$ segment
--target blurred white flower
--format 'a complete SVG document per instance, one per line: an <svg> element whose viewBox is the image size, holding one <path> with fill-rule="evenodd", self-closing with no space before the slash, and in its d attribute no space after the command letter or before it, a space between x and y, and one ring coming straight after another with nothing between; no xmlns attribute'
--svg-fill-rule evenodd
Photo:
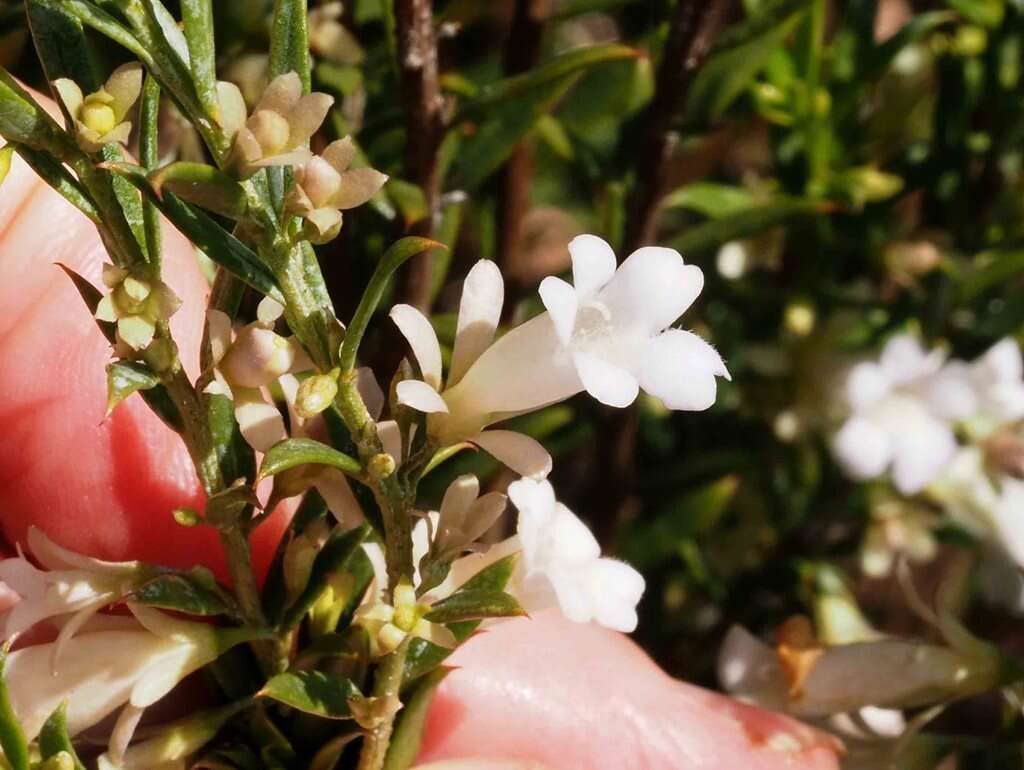
<svg viewBox="0 0 1024 770"><path fill-rule="evenodd" d="M209 663L230 647L253 638L252 632L242 629L219 629L210 625L183 621L149 608L130 605L138 622L124 630L104 630L79 634L65 643L58 671L52 668L54 643L28 646L9 653L5 674L14 711L28 738L34 738L46 720L62 702L67 702L68 733L73 736L100 722L124 704L112 740L126 744L143 710L164 696L187 675Z"/></svg>
<svg viewBox="0 0 1024 770"><path fill-rule="evenodd" d="M845 394L851 414L834 438L833 449L840 463L852 478L860 481L877 477L891 469L894 485L903 494L915 494L936 478L955 454L957 445L951 422L965 416L970 406L963 401L970 398L969 390L961 386L960 378L942 371L944 356L941 351L926 352L914 337L904 334L891 338L883 349L878 362L863 362L852 368L845 382Z"/></svg>
<svg viewBox="0 0 1024 770"><path fill-rule="evenodd" d="M258 309L258 320L243 327L234 334L230 317L221 311L212 309L207 311L208 329L213 362L213 380L204 388L205 393L222 395L233 401L235 417L244 438L257 451L264 452L276 443L287 437L282 414L263 389L286 374L313 368L302 347L293 339L281 337L272 330L273 325L283 312L281 305L270 298L264 298Z"/></svg>
<svg viewBox="0 0 1024 770"><path fill-rule="evenodd" d="M594 621L606 627L625 632L633 632L637 623L636 607L646 586L643 577L629 565L610 558L601 557L599 544L585 524L569 508L557 501L550 482L522 479L509 485L508 496L519 510L517 545L522 549L521 562L509 590L528 612L556 605L569 620L582 623Z"/></svg>
<svg viewBox="0 0 1024 770"><path fill-rule="evenodd" d="M465 280L460 304L455 341L446 383L442 378L442 355L436 334L427 317L409 305L396 305L389 314L407 340L422 374L422 380L406 380L396 385L399 402L429 414L428 432L440 446L448 446L465 440L475 444L521 475L543 477L551 470L551 459L546 450L531 437L508 430L482 430L489 424L511 416L516 410L498 414L465 413L449 399L491 344L497 328L503 302L503 279L495 263L481 259L469 272Z"/></svg>
<svg viewBox="0 0 1024 770"><path fill-rule="evenodd" d="M738 280L746 273L751 260L749 244L744 241L729 241L721 246L716 255L716 268L721 276L729 280Z"/></svg>
<svg viewBox="0 0 1024 770"><path fill-rule="evenodd" d="M969 365L961 365L959 370L973 392L975 403L969 422L973 436L980 437L987 435L1002 425L1024 417L1024 365L1019 344L1013 338L1005 338L990 348L981 356Z"/></svg>
<svg viewBox="0 0 1024 770"><path fill-rule="evenodd" d="M99 90L86 96L75 82L66 78L60 78L53 83L55 89L69 115L73 118L77 143L85 152L98 152L104 144L112 142L122 144L126 143L131 132L132 124L124 118L138 99L142 89L143 69L137 61L118 67Z"/></svg>
<svg viewBox="0 0 1024 770"><path fill-rule="evenodd" d="M38 568L21 553L17 557L0 560L0 581L18 595L18 600L5 612L0 615L0 637L10 640L41 622L70 614L52 647L53 657L50 664L56 669L60 654L74 634L100 609L121 599L135 589L143 577L143 567L137 562L106 562L72 552L54 543L38 528L30 526L27 536L29 549L42 568Z"/></svg>
<svg viewBox="0 0 1024 770"><path fill-rule="evenodd" d="M938 544L934 534L938 521L932 512L905 500L891 499L871 507L871 519L866 531L860 554L861 570L870 577L881 578L889 575L898 557L903 554L911 563L926 563L934 558L938 550Z"/></svg>
<svg viewBox="0 0 1024 770"><path fill-rule="evenodd" d="M671 409L699 410L709 408L716 398L716 376L729 376L720 356L706 341L688 331L668 328L692 303L703 287L703 273L694 265L685 265L678 251L650 246L636 251L616 270L616 258L609 245L596 236L582 235L570 242L575 286L555 277L545 278L539 290L547 311L514 329L491 344L501 307L501 283L496 268L487 282L486 295L473 303L479 316L460 320L458 329L472 339L471 356L463 353L457 340L447 389L440 388L440 358L430 345L430 356L417 355L426 383L408 381L399 384L399 398L412 407L430 413L428 424L432 435L444 446L467 438L490 423L561 401L585 390L604 404L622 407L634 402L641 386ZM392 314L416 350L412 324L401 321L410 311L399 305ZM467 292L478 292L467 277Z"/></svg>

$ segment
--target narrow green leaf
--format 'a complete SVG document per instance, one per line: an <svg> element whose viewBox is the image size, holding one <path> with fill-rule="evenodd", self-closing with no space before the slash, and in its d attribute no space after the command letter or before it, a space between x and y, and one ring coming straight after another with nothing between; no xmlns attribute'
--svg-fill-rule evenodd
<svg viewBox="0 0 1024 770"><path fill-rule="evenodd" d="M153 170L159 162L159 114L161 90L158 81L151 75L147 73L141 98L139 113L139 121L140 163L145 170ZM147 251L151 262L159 267L162 260L162 233L158 208L147 198L143 203L143 219Z"/></svg>
<svg viewBox="0 0 1024 770"><path fill-rule="evenodd" d="M47 152L61 159L69 157L76 152L76 148L70 145L70 140L48 115L6 70L0 67L0 136L9 141L26 145L32 148Z"/></svg>
<svg viewBox="0 0 1024 770"><path fill-rule="evenodd" d="M165 574L146 583L133 594L133 598L137 601L150 606L200 616L213 616L228 613L231 609L220 591L184 574Z"/></svg>
<svg viewBox="0 0 1024 770"><path fill-rule="evenodd" d="M19 144L6 146L15 150L44 181L84 214L95 224L99 225L101 221L100 214L88 193L74 176L70 174L64 166L47 153Z"/></svg>
<svg viewBox="0 0 1024 770"><path fill-rule="evenodd" d="M160 379L145 363L132 361L117 361L107 365L107 416L111 413L117 405L129 396L138 391L152 389L160 384Z"/></svg>
<svg viewBox="0 0 1024 770"><path fill-rule="evenodd" d="M600 64L639 56L635 49L619 44L605 44L578 48L559 56L523 74L504 79L482 88L478 97L465 103L460 110L459 118L463 119L499 104L506 104L534 90L562 82L570 75L578 75Z"/></svg>
<svg viewBox="0 0 1024 770"><path fill-rule="evenodd" d="M526 615L526 613L515 598L505 592L477 589L463 589L432 605L430 612L424 617L431 622L448 623L472 620L479 620L491 617L510 617Z"/></svg>
<svg viewBox="0 0 1024 770"><path fill-rule="evenodd" d="M1006 250L994 250L982 253L975 257L976 262L981 262L984 266L965 280L961 287L961 295L962 301L970 301L995 286L1003 284L1024 271L1024 249L1008 249Z"/></svg>
<svg viewBox="0 0 1024 770"><path fill-rule="evenodd" d="M269 74L271 78L292 71L298 74L303 84L304 93L310 91L310 65L306 0L275 0L271 31L269 66Z"/></svg>
<svg viewBox="0 0 1024 770"><path fill-rule="evenodd" d="M800 18L799 11L806 7L806 1L789 4L797 7L797 11L790 11L756 36L738 45L733 45L712 53L694 81L688 96L686 109L687 121L692 124L701 125L717 120L726 110L747 88L773 55L795 28Z"/></svg>
<svg viewBox="0 0 1024 770"><path fill-rule="evenodd" d="M712 182L694 182L677 189L666 197L663 204L665 208L683 208L696 211L707 217L715 219L731 216L755 205L756 199L749 189L741 187Z"/></svg>
<svg viewBox="0 0 1024 770"><path fill-rule="evenodd" d="M438 687L450 672L449 668L440 668L434 670L417 683L412 693L404 698L404 706L398 718L385 760L383 770L407 770L412 767L419 755L427 716L435 693Z"/></svg>
<svg viewBox="0 0 1024 770"><path fill-rule="evenodd" d="M188 202L229 218L236 219L243 215L247 207L246 192L238 182L212 165L183 161L169 164L149 174L148 178L156 195L162 197L165 192L169 192Z"/></svg>
<svg viewBox="0 0 1024 770"><path fill-rule="evenodd" d="M714 219L691 228L670 242L670 246L686 255L706 253L729 241L749 237L768 228L779 225L796 217L826 213L832 204L815 201L787 199L753 207L726 218Z"/></svg>
<svg viewBox="0 0 1024 770"><path fill-rule="evenodd" d="M0 746L3 750L4 757L13 770L30 770L30 764L28 746L24 733L13 710L4 673L9 651L9 643L0 648Z"/></svg>
<svg viewBox="0 0 1024 770"><path fill-rule="evenodd" d="M61 0L61 6L72 14L84 24L117 43L132 53L152 71L154 63L152 57L146 48L131 31L119 21L91 3L84 0Z"/></svg>
<svg viewBox="0 0 1024 770"><path fill-rule="evenodd" d="M359 461L323 443L308 438L295 438L282 441L270 448L264 456L257 478L262 479L305 464L325 465L336 468L349 475L358 476L362 474L362 467Z"/></svg>
<svg viewBox="0 0 1024 770"><path fill-rule="evenodd" d="M147 249L147 238L143 210L143 202L139 191L127 180L113 173L109 178L109 182L119 206L142 255L149 261L149 257ZM106 163L122 163L127 158L120 144L108 143L102 146L101 153Z"/></svg>
<svg viewBox="0 0 1024 770"><path fill-rule="evenodd" d="M179 230L198 248L214 261L252 287L284 304L285 300L272 274L251 249L221 227L205 213L168 192L161 197L157 196L141 167L124 163L106 164L112 172L123 176L142 191Z"/></svg>
<svg viewBox="0 0 1024 770"><path fill-rule="evenodd" d="M83 277L62 263L56 263L71 280L82 298L91 315L94 315L103 294ZM97 320L97 324L105 336L112 345L115 341L116 331L116 325L109 322Z"/></svg>
<svg viewBox="0 0 1024 770"><path fill-rule="evenodd" d="M257 694L309 714L330 719L339 719L352 718L348 702L351 697L361 695L359 690L349 679L327 672L321 671L284 672L270 679Z"/></svg>
<svg viewBox="0 0 1024 770"><path fill-rule="evenodd" d="M41 756L43 761L62 752L66 753L72 758L74 770L85 770L85 767L77 755L74 749L67 731L66 701L60 705L50 716L41 728L38 738L38 743Z"/></svg>
<svg viewBox="0 0 1024 770"><path fill-rule="evenodd" d="M460 591L487 592L500 592L504 591L515 570L520 555L516 552L497 561L480 571L461 586Z"/></svg>
<svg viewBox="0 0 1024 770"><path fill-rule="evenodd" d="M82 22L55 0L27 0L26 5L27 16L34 43L47 80L51 83L59 78L72 78L86 94L98 90L103 81L96 69L93 55L85 35Z"/></svg>
<svg viewBox="0 0 1024 770"><path fill-rule="evenodd" d="M339 359L339 364L343 372L354 368L357 354L360 343L372 316L383 297L389 281L397 269L408 259L427 250L436 248L445 249L444 245L430 239L412 236L408 236L394 243L381 258L374 273L367 286L346 332Z"/></svg>
<svg viewBox="0 0 1024 770"><path fill-rule="evenodd" d="M199 101L206 110L208 115L215 120L219 119L219 102L216 83L215 44L212 0L180 0L185 38L187 42L194 81Z"/></svg>
<svg viewBox="0 0 1024 770"><path fill-rule="evenodd" d="M254 480L256 472L255 455L251 447L242 435L234 415L234 406L232 401L225 396L218 394L207 394L206 399L207 421L210 427L211 436L225 482L230 484L242 478L249 482Z"/></svg>
<svg viewBox="0 0 1024 770"><path fill-rule="evenodd" d="M352 576L352 584L346 605L339 611L339 621L349 616L361 599L373 576L373 567L361 546L370 532L369 526L365 524L347 532L334 533L316 556L306 587L300 595L284 613L280 628L285 631L297 625L321 595L332 577L347 573Z"/></svg>

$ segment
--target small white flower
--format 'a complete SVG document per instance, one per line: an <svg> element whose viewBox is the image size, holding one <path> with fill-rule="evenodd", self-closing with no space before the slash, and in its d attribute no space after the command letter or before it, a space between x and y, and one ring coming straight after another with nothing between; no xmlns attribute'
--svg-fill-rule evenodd
<svg viewBox="0 0 1024 770"><path fill-rule="evenodd" d="M307 238L314 243L325 243L338 235L342 222L342 211L360 206L376 194L388 179L387 175L368 167L348 169L357 151L349 136L330 143L320 156L315 156L294 170L295 182L289 192L285 209L302 217L307 223L305 230Z"/></svg>
<svg viewBox="0 0 1024 770"><path fill-rule="evenodd" d="M966 375L976 399L976 409L971 421L974 436L986 435L999 426L1024 417L1024 365L1019 344L1013 338L1005 338L993 346L966 368Z"/></svg>
<svg viewBox="0 0 1024 770"><path fill-rule="evenodd" d="M646 586L643 577L628 564L600 556L600 546L586 525L571 511L557 500L549 482L524 479L509 485L508 496L519 510L518 541L522 555L514 586L509 588L528 612L556 605L569 620L582 623L594 621L606 627L625 632L634 630L637 623L636 607Z"/></svg>
<svg viewBox="0 0 1024 770"><path fill-rule="evenodd" d="M851 414L834 438L833 449L840 463L853 479L862 480L878 477L891 467L894 485L903 494L915 494L937 477L952 458L957 446L951 423L964 416L970 393L959 385L960 378L942 370L944 356L941 351L925 352L918 341L910 335L901 335L891 338L883 349L878 362L864 362L853 367L846 380L846 395Z"/></svg>
<svg viewBox="0 0 1024 770"><path fill-rule="evenodd" d="M228 648L252 637L247 631L219 629L209 625L182 621L148 608L131 606L138 621L130 630L114 630L83 633L69 640L62 654L62 664L56 673L51 668L54 643L30 646L15 651L9 656L5 672L14 712L30 740L37 735L44 722L62 702L67 701L68 732L73 736L103 720L121 706L126 704L113 731L122 738L129 737L143 709L159 700L187 675L212 661Z"/></svg>
<svg viewBox="0 0 1024 770"><path fill-rule="evenodd" d="M128 140L133 125L124 118L138 99L142 89L143 71L139 63L135 62L120 66L111 75L102 88L86 97L74 81L63 77L53 82L55 90L74 121L78 145L86 152L98 152L104 144L112 142L123 144Z"/></svg>
<svg viewBox="0 0 1024 770"><path fill-rule="evenodd" d="M134 351L141 351L151 344L158 323L169 319L180 307L181 301L167 285L158 279L145 274L146 267L129 270L110 264L103 264L102 281L109 291L99 302L94 316L99 320L117 324L117 339Z"/></svg>
<svg viewBox="0 0 1024 770"><path fill-rule="evenodd" d="M30 551L44 569L37 568L22 554L17 557L0 560L0 583L5 584L18 595L18 600L5 612L0 614L0 638L11 639L41 622L70 614L52 648L54 657L51 663L56 669L59 656L71 638L98 610L121 599L135 589L143 577L141 565L137 562L112 563L81 555L58 546L36 527L29 527L27 538Z"/></svg>
<svg viewBox="0 0 1024 770"><path fill-rule="evenodd" d="M552 276L543 281L539 292L547 310L491 344L502 304L500 274L485 283L483 271L467 276L458 329L472 341L463 346L457 338L447 388L441 388L439 351L417 344L416 337L425 337L429 324L411 321L408 307L396 306L391 315L412 345L424 375L424 383L409 381L398 384L400 400L430 415L427 427L442 446L465 439L489 424L561 401L585 390L604 404L623 407L633 402L641 386L671 409L707 409L716 399L716 376L729 377L722 360L710 345L691 332L667 328L688 308L703 287L703 275L698 267L684 264L681 255L670 249L651 247L639 249L618 268L611 247L597 236L579 236L570 243L575 286ZM476 312L466 313L467 293Z"/></svg>
<svg viewBox="0 0 1024 770"><path fill-rule="evenodd" d="M241 92L234 84L223 82L218 84L221 110L220 123L227 136L232 139L231 162L242 178L247 178L263 167L282 165L300 165L310 159L311 154L306 144L322 123L333 103L333 97L319 92L303 95L301 81L297 73L289 72L278 76L272 80L255 106L251 115L246 119L245 104Z"/></svg>
<svg viewBox="0 0 1024 770"><path fill-rule="evenodd" d="M439 646L451 649L458 645L454 635L443 624L427 621L424 617L430 610L430 604L417 599L415 590L409 581L402 581L395 588L393 605L379 600L365 604L357 610L353 622L366 629L369 635L372 657L379 657L391 654L408 636L420 638Z"/></svg>
<svg viewBox="0 0 1024 770"><path fill-rule="evenodd" d="M211 309L207 313L209 336L214 367L212 380L205 389L206 393L223 395L233 401L236 420L245 439L257 451L264 452L287 435L281 413L264 391L267 386L287 374L312 368L311 362L295 340L282 337L271 329L284 309L272 299L265 298L258 308L258 320L233 333L230 317L220 311Z"/></svg>
<svg viewBox="0 0 1024 770"><path fill-rule="evenodd" d="M422 380L405 380L397 385L398 401L420 411L429 413L428 431L432 439L442 446L449 446L464 440L472 442L521 475L545 477L551 468L551 458L540 444L529 436L506 430L482 430L490 423L499 421L512 413L482 415L476 412L463 413L456 407L449 409L449 397L492 342L499 322L503 300L503 279L495 263L481 259L470 271L465 280L459 311L456 334L447 381L442 380L442 356L437 336L428 319L411 305L395 305L389 315L408 341L422 374Z"/></svg>
<svg viewBox="0 0 1024 770"><path fill-rule="evenodd" d="M457 477L450 485L444 495L437 518L432 548L439 558L450 559L466 550L490 529L505 510L507 499L505 495L495 492L479 495L480 486L476 476L468 474Z"/></svg>

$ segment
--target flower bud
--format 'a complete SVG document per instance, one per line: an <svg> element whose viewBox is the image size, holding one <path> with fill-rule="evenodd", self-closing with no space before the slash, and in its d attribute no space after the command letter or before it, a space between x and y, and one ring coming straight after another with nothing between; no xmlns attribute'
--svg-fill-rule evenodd
<svg viewBox="0 0 1024 770"><path fill-rule="evenodd" d="M329 374L319 374L308 378L301 383L298 390L295 403L295 409L298 415L305 419L311 418L328 408L338 393L338 385L336 377Z"/></svg>
<svg viewBox="0 0 1024 770"><path fill-rule="evenodd" d="M67 751L60 751L47 759L41 766L41 770L74 770L76 766L74 759Z"/></svg>
<svg viewBox="0 0 1024 770"><path fill-rule="evenodd" d="M102 135L106 134L116 126L116 116L112 107L100 100L90 98L83 104L80 116L83 124L88 128Z"/></svg>
<svg viewBox="0 0 1024 770"><path fill-rule="evenodd" d="M226 378L231 384L246 387L257 388L268 384L289 371L295 360L295 352L288 340L272 331L255 324L250 324L242 329L221 363L220 368Z"/></svg>
<svg viewBox="0 0 1024 770"><path fill-rule="evenodd" d="M370 459L367 467L371 477L378 481L388 477L395 472L396 464L394 459L389 453L379 453Z"/></svg>
<svg viewBox="0 0 1024 770"><path fill-rule="evenodd" d="M816 321L815 309L811 303L803 300L798 300L788 304L785 310L784 321L786 329L796 336L801 337L807 336L813 331Z"/></svg>
<svg viewBox="0 0 1024 770"><path fill-rule="evenodd" d="M250 118L249 127L264 152L265 156L272 156L280 153L288 148L290 131L287 119L278 113L270 110L260 110Z"/></svg>
<svg viewBox="0 0 1024 770"><path fill-rule="evenodd" d="M144 352L144 358L146 362L156 373L160 374L172 372L179 364L178 349L176 344L172 339L166 338L155 339Z"/></svg>

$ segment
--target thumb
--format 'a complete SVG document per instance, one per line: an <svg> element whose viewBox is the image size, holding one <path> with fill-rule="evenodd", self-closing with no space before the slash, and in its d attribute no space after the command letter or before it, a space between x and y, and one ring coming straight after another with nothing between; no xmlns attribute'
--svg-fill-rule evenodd
<svg viewBox="0 0 1024 770"><path fill-rule="evenodd" d="M470 640L452 656L456 668L438 688L427 720L420 762L440 762L433 770L483 770L491 765L445 763L440 760L502 759L492 770L536 770L534 763L556 770L620 770L626 768L657 770L783 770L825 770L837 768L835 741L822 733L791 720L667 677L628 637L591 625L571 623L554 610L533 617L504 621ZM523 767L506 763L513 760L527 764Z"/></svg>

